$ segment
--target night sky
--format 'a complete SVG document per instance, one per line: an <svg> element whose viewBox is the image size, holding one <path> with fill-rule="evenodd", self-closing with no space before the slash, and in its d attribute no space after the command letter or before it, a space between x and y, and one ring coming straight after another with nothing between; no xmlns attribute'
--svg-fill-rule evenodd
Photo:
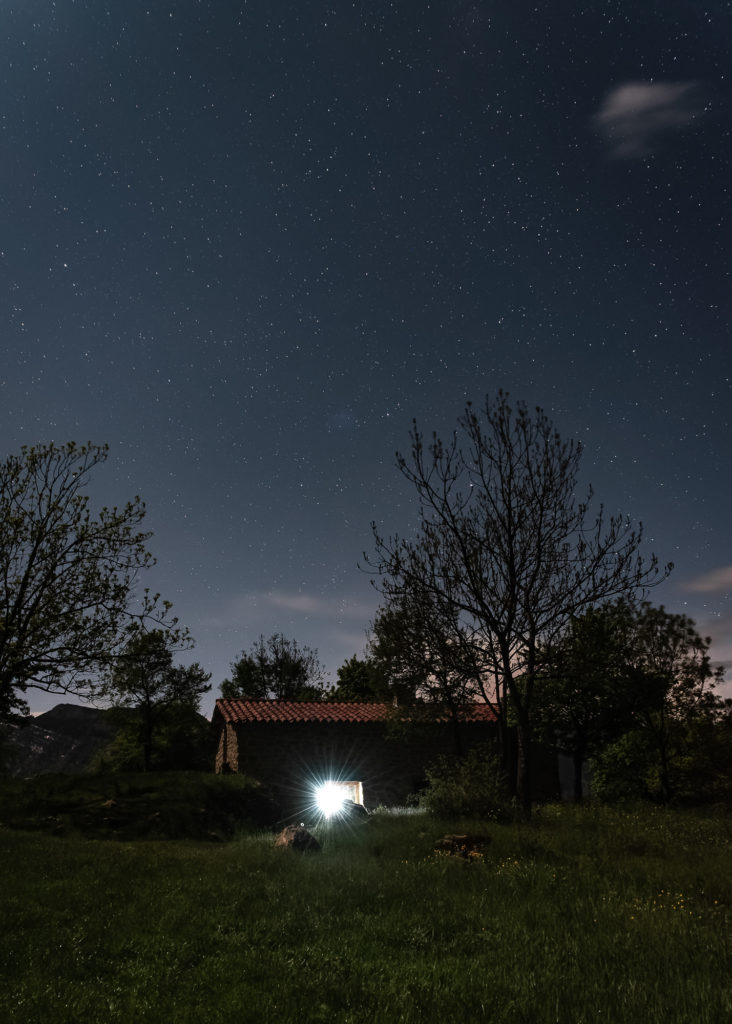
<svg viewBox="0 0 732 1024"><path fill-rule="evenodd" d="M145 581L169 599L198 642L192 655L221 683L232 660L262 632L280 631L317 650L332 678L346 657L361 652L378 597L357 564L371 544L370 521L406 534L416 523L414 497L394 466L394 450L408 448L412 416L428 431L450 432L466 403L503 390L547 411L562 435L583 441L582 476L608 508L644 522L649 549L677 567L651 600L692 616L715 640L715 657L732 663L732 475L730 463L732 273L730 82L732 4L718 0L524 3L243 0L105 3L101 0L0 0L0 138L1 456L49 439L109 442L111 458L92 480L94 500L122 502L139 493L146 500L157 566ZM59 701L30 692L34 711Z"/></svg>

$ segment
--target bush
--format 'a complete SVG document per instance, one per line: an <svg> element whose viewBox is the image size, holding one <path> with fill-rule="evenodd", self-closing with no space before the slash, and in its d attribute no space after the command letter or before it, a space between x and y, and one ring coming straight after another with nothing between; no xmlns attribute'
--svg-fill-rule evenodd
<svg viewBox="0 0 732 1024"><path fill-rule="evenodd" d="M151 772L77 776L67 775L43 775L29 780L5 779L0 784L0 822L10 827L51 832L58 835L75 833L99 839L106 838L126 841L140 838L218 840L231 839L240 833L272 826L281 816L281 811L267 788L252 779L239 775L226 776L192 772Z"/></svg>
<svg viewBox="0 0 732 1024"><path fill-rule="evenodd" d="M506 820L511 817L510 805L505 776L500 759L491 747L476 746L461 758L441 756L426 772L428 783L420 798L420 804L434 814L444 817L473 817L491 820Z"/></svg>
<svg viewBox="0 0 732 1024"><path fill-rule="evenodd" d="M662 803L669 795L672 803L682 806L696 806L731 803L732 799L732 730L727 723L715 723L702 720L690 724L685 731L678 730L674 742L667 749L669 794L664 794L658 748L651 738L640 730L627 733L605 747L591 762L593 795L605 803L634 803L641 799Z"/></svg>
<svg viewBox="0 0 732 1024"><path fill-rule="evenodd" d="M651 798L648 775L653 755L653 750L647 738L639 730L625 734L606 746L590 763L593 795L603 803L633 803Z"/></svg>

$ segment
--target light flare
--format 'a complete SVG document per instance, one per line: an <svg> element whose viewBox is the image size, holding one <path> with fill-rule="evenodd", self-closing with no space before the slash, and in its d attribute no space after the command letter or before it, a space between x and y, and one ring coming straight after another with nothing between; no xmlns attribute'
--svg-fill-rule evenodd
<svg viewBox="0 0 732 1024"><path fill-rule="evenodd" d="M342 809L348 794L345 789L329 781L323 785L318 787L316 791L316 801L319 809L326 818L332 817L338 814Z"/></svg>

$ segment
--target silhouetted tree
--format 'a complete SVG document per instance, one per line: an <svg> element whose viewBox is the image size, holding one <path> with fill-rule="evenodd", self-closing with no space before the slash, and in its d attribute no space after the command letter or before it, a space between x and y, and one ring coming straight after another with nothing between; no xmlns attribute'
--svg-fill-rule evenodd
<svg viewBox="0 0 732 1024"><path fill-rule="evenodd" d="M700 635L690 617L643 603L634 615L627 645L628 673L638 687L655 694L655 699L641 703L633 718L633 726L601 751L594 762L601 789L608 795L647 795L666 803L679 796L700 797L715 773L713 749L722 750L729 706L715 691L723 676L723 667L712 667L709 650L711 639Z"/></svg>
<svg viewBox="0 0 732 1024"><path fill-rule="evenodd" d="M263 635L231 665L231 678L223 681L220 687L222 698L236 699L321 700L328 696L328 686L316 651L306 646L300 647L296 641L288 639L279 633L274 633L267 640Z"/></svg>
<svg viewBox="0 0 732 1024"><path fill-rule="evenodd" d="M457 624L442 616L435 604L426 593L404 595L379 610L372 624L369 647L380 664L387 666L393 692L403 702L423 701L447 706L453 703L462 703L471 698L474 688L470 667L465 660L465 645L460 643Z"/></svg>
<svg viewBox="0 0 732 1024"><path fill-rule="evenodd" d="M190 717L190 712L199 712L201 696L210 690L210 673L205 673L197 662L187 667L173 665L174 650L191 646L187 632L171 629L146 631L140 628L130 639L107 676L101 694L110 699L116 708L126 709L128 714L118 717L129 745L131 736L137 736L131 741L141 749L143 770L150 771L153 767L153 754L156 738L165 730Z"/></svg>
<svg viewBox="0 0 732 1024"><path fill-rule="evenodd" d="M507 760L505 701L496 686L490 652L476 642L472 632L447 601L437 599L422 588L393 599L377 612L371 631L370 649L376 659L388 669L391 691L406 716L413 720L416 716L423 721L448 718L453 724L457 752L463 748L460 708L479 699L489 703L496 717L500 755Z"/></svg>
<svg viewBox="0 0 732 1024"><path fill-rule="evenodd" d="M572 757L574 801L581 802L583 797L583 766L588 758L596 756L609 744L633 726L641 712L658 709L664 700L664 688L654 679L634 665L634 634L637 612L628 602L622 601L589 609L571 620L565 633L551 649L540 651L535 717L542 739Z"/></svg>
<svg viewBox="0 0 732 1024"><path fill-rule="evenodd" d="M374 525L375 554L365 559L377 576L375 582L390 604L413 598L441 607L475 651L476 660L490 658L516 719L519 746L517 788L527 814L531 808L531 749L532 715L540 649L553 644L572 617L597 604L620 597L632 597L659 578L655 556L646 565L639 553L643 533L620 516L606 517L602 508L588 521L591 490L585 503L576 501L581 445L563 441L540 408L531 415L522 402L513 409L501 392L493 405L487 399L481 417L468 405L451 440L444 444L435 434L428 445L414 423L410 458L397 454L398 468L417 491L421 524L414 540L381 536Z"/></svg>
<svg viewBox="0 0 732 1024"><path fill-rule="evenodd" d="M389 675L383 664L369 656L360 658L355 654L337 669L337 686L328 693L328 700L379 702L391 700L393 696Z"/></svg>
<svg viewBox="0 0 732 1024"><path fill-rule="evenodd" d="M85 489L94 468L107 459L107 446L70 444L28 447L0 462L0 719L28 713L23 694L31 686L53 693L90 692L91 678L124 643L132 590L140 572L154 562L144 546L151 534L139 531L146 509L138 496L121 508L103 508L94 516ZM162 622L169 607L149 598L141 615Z"/></svg>

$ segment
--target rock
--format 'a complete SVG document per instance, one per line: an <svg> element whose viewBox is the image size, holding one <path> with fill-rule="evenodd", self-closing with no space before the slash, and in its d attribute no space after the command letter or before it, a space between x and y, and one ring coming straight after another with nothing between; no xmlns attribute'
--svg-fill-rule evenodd
<svg viewBox="0 0 732 1024"><path fill-rule="evenodd" d="M352 800L345 800L337 817L349 821L365 820L369 818L369 813L363 804L356 803Z"/></svg>
<svg viewBox="0 0 732 1024"><path fill-rule="evenodd" d="M481 855L491 840L488 835L462 834L447 834L434 845L436 851L463 857L467 859L472 856Z"/></svg>
<svg viewBox="0 0 732 1024"><path fill-rule="evenodd" d="M275 842L275 846L280 847L287 847L302 852L319 852L321 848L316 838L303 827L294 825L287 827L280 833Z"/></svg>

